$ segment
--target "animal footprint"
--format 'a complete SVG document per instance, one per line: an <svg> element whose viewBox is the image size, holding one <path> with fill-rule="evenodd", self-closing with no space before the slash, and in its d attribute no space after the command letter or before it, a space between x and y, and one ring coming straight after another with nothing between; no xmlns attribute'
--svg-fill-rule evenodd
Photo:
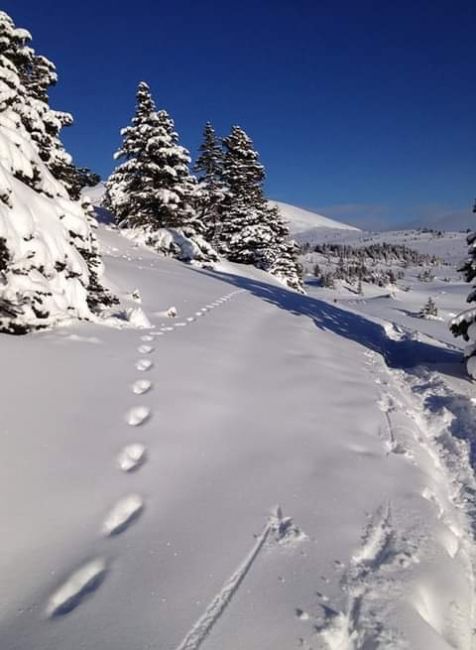
<svg viewBox="0 0 476 650"><path fill-rule="evenodd" d="M153 385L151 381L144 379L140 379L133 383L132 390L134 394L140 395L144 394L150 390L152 390L151 389Z"/></svg>
<svg viewBox="0 0 476 650"><path fill-rule="evenodd" d="M111 536L120 534L128 528L140 515L144 508L144 501L139 495L133 494L118 501L106 518L103 524L102 531L105 536Z"/></svg>
<svg viewBox="0 0 476 650"><path fill-rule="evenodd" d="M118 465L121 470L125 472L131 472L143 465L146 460L146 447L142 444L138 443L134 443L128 445L122 449L117 458Z"/></svg>
<svg viewBox="0 0 476 650"><path fill-rule="evenodd" d="M103 581L107 571L106 563L103 559L99 558L85 564L68 578L65 583L56 590L49 599L46 610L47 616L52 617L67 614L79 605L83 598L98 588Z"/></svg>
<svg viewBox="0 0 476 650"><path fill-rule="evenodd" d="M126 418L127 423L131 426L138 426L142 424L146 421L151 417L151 410L147 407L141 406L131 408L127 413Z"/></svg>
<svg viewBox="0 0 476 650"><path fill-rule="evenodd" d="M154 351L154 350L153 346L147 345L142 345L138 347L138 352L141 354L149 354Z"/></svg>
<svg viewBox="0 0 476 650"><path fill-rule="evenodd" d="M140 359L136 362L135 366L137 370L142 371L146 371L150 370L153 366L153 362L151 360L147 359Z"/></svg>

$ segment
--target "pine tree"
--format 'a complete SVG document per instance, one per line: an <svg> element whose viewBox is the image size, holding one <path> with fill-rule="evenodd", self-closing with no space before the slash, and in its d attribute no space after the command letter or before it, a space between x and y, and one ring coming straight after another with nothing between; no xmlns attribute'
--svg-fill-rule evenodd
<svg viewBox="0 0 476 650"><path fill-rule="evenodd" d="M223 140L225 152L223 171L223 178L228 192L223 204L222 219L218 243L220 252L232 261L250 264L260 264L272 242L272 234L265 216L266 202L264 196L263 185L265 174L263 166L259 163L258 156L248 135L238 126L234 126L229 136Z"/></svg>
<svg viewBox="0 0 476 650"><path fill-rule="evenodd" d="M59 138L61 122L49 105L47 90L55 74L53 64L44 57L37 56L30 44L31 36L27 30L17 28L6 13L0 12L0 227L1 236L0 331L23 332L31 328L49 324L66 317L88 318L94 310L113 300L99 282L101 267L94 231L95 223L89 209L70 199L66 186L55 177L53 161L63 158L71 161Z"/></svg>
<svg viewBox="0 0 476 650"><path fill-rule="evenodd" d="M65 186L70 197L75 200L79 199L82 188L90 184L98 177L85 168L78 169L73 162L71 157L65 150L60 138L61 128L73 125L73 117L69 113L53 110L49 104L49 89L56 84L58 79L55 66L48 58L37 54L29 45L32 36L25 30L15 30L17 34L12 34L11 28L13 23L9 23L9 17L5 13L0 19L0 31L8 45L4 54L15 65L20 83L21 92L18 88L13 104L25 127L37 146L41 158L55 178Z"/></svg>
<svg viewBox="0 0 476 650"><path fill-rule="evenodd" d="M267 222L273 234L273 242L267 253L267 263L263 268L282 280L289 287L299 292L304 293L302 280L303 270L298 260L299 256L299 247L295 242L290 240L289 230L282 217L277 206L272 206L268 204L265 211Z"/></svg>
<svg viewBox="0 0 476 650"><path fill-rule="evenodd" d="M216 247L219 243L222 208L226 193L223 175L224 154L220 142L211 123L207 122L204 128L203 141L199 149L199 155L195 163L194 168L199 184L199 192L198 207L199 215L204 225L204 238Z"/></svg>
<svg viewBox="0 0 476 650"><path fill-rule="evenodd" d="M438 309L435 303L430 296L427 301L419 313L420 317L424 318L433 317L438 317Z"/></svg>
<svg viewBox="0 0 476 650"><path fill-rule="evenodd" d="M301 273L297 260L298 249L289 239L289 231L282 218L277 207L269 204L265 197L264 188L265 170L249 136L238 126L234 126L229 136L223 140L225 152L223 167L223 177L227 192L220 208L220 226L217 239L217 246L220 252L232 261L254 265L275 275L292 288L302 291Z"/></svg>
<svg viewBox="0 0 476 650"><path fill-rule="evenodd" d="M131 124L121 131L123 142L122 146L115 155L115 158L123 161L114 171L107 181L104 205L114 214L119 226L129 228L145 227L153 231L162 228L179 228L188 236L192 236L203 231L203 226L197 217L193 206L197 191L195 178L190 175L189 169L190 157L188 151L178 143L178 135L175 131L173 121L165 110L157 111L149 87L144 81L138 85L136 111Z"/></svg>

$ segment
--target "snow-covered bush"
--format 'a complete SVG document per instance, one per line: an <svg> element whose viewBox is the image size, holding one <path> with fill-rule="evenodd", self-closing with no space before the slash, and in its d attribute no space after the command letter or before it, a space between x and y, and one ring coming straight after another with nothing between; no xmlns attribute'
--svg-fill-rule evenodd
<svg viewBox="0 0 476 650"><path fill-rule="evenodd" d="M476 308L474 307L462 312L450 321L450 329L455 337L462 336L464 340L468 342L465 352L465 356L467 359L467 369L470 376L476 379ZM463 273L466 282L472 282L476 277L476 232L470 232L467 237L467 241L469 249L469 255L465 262L458 270ZM471 303L476 301L476 285L473 286L467 298L467 302Z"/></svg>
<svg viewBox="0 0 476 650"><path fill-rule="evenodd" d="M43 57L39 57L29 45L31 37L27 30L16 28L8 14L0 13L0 332L23 333L32 328L45 326L66 318L90 318L93 312L112 299L101 285L99 278L102 272L94 231L95 223L90 206L71 199L66 178L62 178L62 170L74 168L59 139L60 127L69 120L48 106L47 88L56 80L53 64Z"/></svg>
<svg viewBox="0 0 476 650"><path fill-rule="evenodd" d="M182 229L166 228L162 228L156 229L149 226L143 226L140 227L121 230L125 236L138 244L144 245L167 257L173 257L185 262L203 262L218 261L218 256L212 246L201 235L195 235L191 237L184 236Z"/></svg>

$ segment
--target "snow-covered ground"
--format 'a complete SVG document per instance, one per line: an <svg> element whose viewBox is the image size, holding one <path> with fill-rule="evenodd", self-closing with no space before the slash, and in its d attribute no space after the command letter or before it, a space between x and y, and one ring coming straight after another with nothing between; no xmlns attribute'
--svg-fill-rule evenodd
<svg viewBox="0 0 476 650"><path fill-rule="evenodd" d="M213 272L194 268L138 247L114 230L99 228L110 287L137 313L136 323L152 327L116 329L85 323L21 337L0 336L3 396L0 429L4 461L0 475L2 536L0 560L0 648L7 650L141 650L148 648L179 650L401 649L434 650L473 648L475 484L470 455L476 411L473 386L464 376L460 345L447 334L446 317L462 307L467 289L460 281L422 283L410 274L411 291L365 288L364 296L309 285L309 296L295 295L259 271L227 265ZM444 321L424 320L413 316L429 294L435 296Z"/></svg>

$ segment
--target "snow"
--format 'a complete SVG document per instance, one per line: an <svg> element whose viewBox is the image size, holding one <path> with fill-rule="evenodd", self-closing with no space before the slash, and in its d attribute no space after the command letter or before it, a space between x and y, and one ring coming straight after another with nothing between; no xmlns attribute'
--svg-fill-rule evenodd
<svg viewBox="0 0 476 650"><path fill-rule="evenodd" d="M359 299L344 288L329 291L308 283L308 297L287 290L265 272L225 262L212 271L165 258L105 227L98 229L108 278L126 309L139 309L132 295L138 289L142 316L136 327L108 328L85 321L23 337L1 336L2 382L1 444L6 460L0 474L0 519L4 524L0 562L0 647L18 650L152 648L227 650L251 648L470 650L474 647L474 470L474 386L464 375L460 342L451 337L444 321L419 319L415 314L431 295L445 320L463 304L468 287L455 276L421 283L410 268L410 291L366 288ZM171 304L179 318L168 317Z"/></svg>
<svg viewBox="0 0 476 650"><path fill-rule="evenodd" d="M319 214L315 212L282 202L278 201L270 201L271 204L278 207L285 221L288 225L292 236L317 229L347 230L361 232L358 228L334 220Z"/></svg>

